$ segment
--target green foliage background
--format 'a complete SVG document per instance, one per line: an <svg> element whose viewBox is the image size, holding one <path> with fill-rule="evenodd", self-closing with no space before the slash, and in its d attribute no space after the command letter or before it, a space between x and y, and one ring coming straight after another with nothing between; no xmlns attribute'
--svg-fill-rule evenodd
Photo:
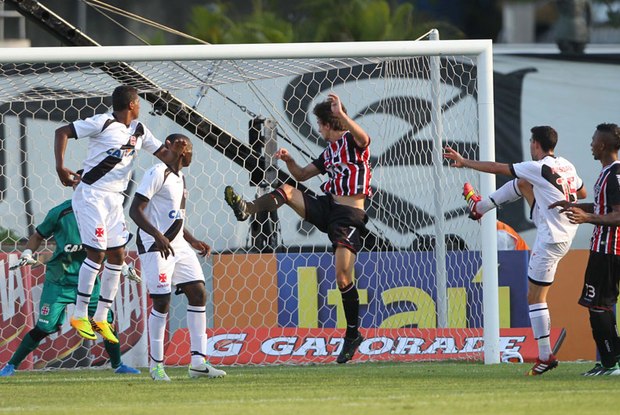
<svg viewBox="0 0 620 415"><path fill-rule="evenodd" d="M192 9L192 17L187 26L188 33L209 43L217 44L230 43L253 43L357 41L412 40L424 34L433 28L438 28L444 38L456 39L463 38L464 34L455 27L445 22L427 20L416 13L415 5L408 3L397 3L387 0L308 0L301 2L291 2L287 0L253 0L249 14L236 9L224 0L218 0L203 6L197 6Z"/></svg>

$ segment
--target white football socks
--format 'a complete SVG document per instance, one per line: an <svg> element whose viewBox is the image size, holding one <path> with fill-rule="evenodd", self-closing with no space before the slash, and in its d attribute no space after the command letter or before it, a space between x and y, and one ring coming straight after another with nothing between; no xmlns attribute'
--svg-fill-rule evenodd
<svg viewBox="0 0 620 415"><path fill-rule="evenodd" d="M206 322L206 306L195 306L187 305L187 324L190 336L190 351L199 353L201 355L191 355L191 365L196 366L201 365L204 361L206 355L207 347Z"/></svg>
<svg viewBox="0 0 620 415"><path fill-rule="evenodd" d="M508 182L485 198L482 198L476 205L476 211L480 214L484 214L490 210L496 208L498 208L503 205L520 199L522 196L519 192L517 182L518 178Z"/></svg>
<svg viewBox="0 0 620 415"><path fill-rule="evenodd" d="M93 317L94 321L106 321L108 316L109 309L110 309L117 293L120 280L122 265L111 264L106 261L104 264L104 268L101 277L100 299L99 299L95 313Z"/></svg>
<svg viewBox="0 0 620 415"><path fill-rule="evenodd" d="M101 265L87 258L86 258L79 269L78 282L78 294L76 299L76 303L73 315L77 318L84 318L88 317L88 308L90 301L90 299L97 276L100 270Z"/></svg>
<svg viewBox="0 0 620 415"><path fill-rule="evenodd" d="M537 340L539 352L539 358L544 361L547 361L552 352L550 342L550 330L551 326L550 321L550 314L548 308L547 303L529 304L529 315L534 338Z"/></svg>
<svg viewBox="0 0 620 415"><path fill-rule="evenodd" d="M164 361L164 341L167 318L168 313L160 313L153 309L152 309L148 319L149 348L150 362L151 368Z"/></svg>

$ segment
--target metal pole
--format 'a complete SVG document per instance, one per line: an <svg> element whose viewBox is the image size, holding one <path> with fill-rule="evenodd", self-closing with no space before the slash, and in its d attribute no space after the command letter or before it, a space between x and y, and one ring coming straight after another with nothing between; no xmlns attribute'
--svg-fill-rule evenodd
<svg viewBox="0 0 620 415"><path fill-rule="evenodd" d="M79 29L83 32L87 32L87 13L86 4L82 1L78 1L77 16L77 20Z"/></svg>
<svg viewBox="0 0 620 415"><path fill-rule="evenodd" d="M484 358L485 364L495 364L500 362L499 337L498 263L497 248L496 210L494 209L486 213L481 220L482 234L483 303L484 345ZM477 59L479 89L478 102L480 141L480 159L493 161L495 156L493 85L493 71L492 46L489 46ZM495 190L495 175L489 174L481 174L480 186L482 194L487 195Z"/></svg>
<svg viewBox="0 0 620 415"><path fill-rule="evenodd" d="M447 272L446 267L446 251L443 189L445 184L443 164L443 127L441 93L441 58L433 55L430 59L430 73L432 93L432 101L431 122L434 134L433 161L435 221L435 251L436 273L436 285L437 327L443 328L448 326ZM439 41L439 32L434 28L429 36L432 41Z"/></svg>

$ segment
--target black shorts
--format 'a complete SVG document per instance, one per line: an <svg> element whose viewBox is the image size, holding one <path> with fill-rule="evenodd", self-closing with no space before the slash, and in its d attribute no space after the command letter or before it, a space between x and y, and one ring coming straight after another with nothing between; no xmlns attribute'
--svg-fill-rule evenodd
<svg viewBox="0 0 620 415"><path fill-rule="evenodd" d="M305 204L306 220L328 235L334 249L338 246L342 246L356 253L362 248L361 233L365 227L368 218L364 210L336 203L331 195L314 196L304 193L303 195Z"/></svg>
<svg viewBox="0 0 620 415"><path fill-rule="evenodd" d="M610 309L616 304L619 293L620 269L620 256L595 252L591 251L589 257L585 273L584 284L579 302L580 305L590 308L601 309Z"/></svg>

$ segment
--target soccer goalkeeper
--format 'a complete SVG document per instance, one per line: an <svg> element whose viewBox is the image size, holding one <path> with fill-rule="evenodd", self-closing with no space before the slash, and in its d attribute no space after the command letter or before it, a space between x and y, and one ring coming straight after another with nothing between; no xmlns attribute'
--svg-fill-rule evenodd
<svg viewBox="0 0 620 415"><path fill-rule="evenodd" d="M15 371L26 357L37 348L42 340L51 334L59 331L64 320L66 307L70 304L75 304L78 290L78 274L82 263L86 257L86 253L83 249L70 199L49 210L44 220L30 237L20 257L19 262L11 266L10 270L27 265L33 265L38 262L31 256L40 246L44 240L53 236L57 245L51 258L46 264L45 280L40 301L39 318L34 328L25 335L17 349L9 361L0 371L0 376L4 377L14 375ZM110 359L111 366L117 374L140 374L138 370L122 363L120 345L104 340L104 347ZM99 295L99 281L97 277L89 307L89 316L94 315ZM124 274L131 279L138 280L139 278L133 269L124 266ZM113 314L110 309L108 316L108 322L113 323Z"/></svg>

